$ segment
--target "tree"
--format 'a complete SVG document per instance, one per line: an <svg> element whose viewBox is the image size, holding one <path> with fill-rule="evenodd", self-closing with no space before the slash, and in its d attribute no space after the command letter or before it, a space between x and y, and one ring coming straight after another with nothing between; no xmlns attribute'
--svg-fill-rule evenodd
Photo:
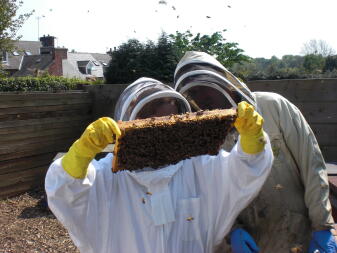
<svg viewBox="0 0 337 253"><path fill-rule="evenodd" d="M140 77L141 73L141 66L140 61L144 48L143 44L141 44L137 39L131 39L127 41L129 42L124 43L111 53L111 60L106 73L106 78L108 83L128 83Z"/></svg>
<svg viewBox="0 0 337 253"><path fill-rule="evenodd" d="M285 67L290 68L298 68L302 66L303 64L304 59L303 56L295 55L285 55L282 57L282 61L284 62Z"/></svg>
<svg viewBox="0 0 337 253"><path fill-rule="evenodd" d="M279 59L275 56L274 56L269 59L261 58L254 58L249 62L241 64L235 64L231 69L235 75L239 76L242 80L264 80L283 79L306 78L309 72L305 72L303 67L304 57L296 55L286 55Z"/></svg>
<svg viewBox="0 0 337 253"><path fill-rule="evenodd" d="M163 32L158 39L157 44L150 40L145 43L142 43L135 39L132 39L118 47L119 48L111 53L111 60L105 77L108 83L129 83L136 80L137 78L145 76L154 78L164 82L172 82L175 68L178 60L175 54L175 50L172 42L166 33Z"/></svg>
<svg viewBox="0 0 337 253"><path fill-rule="evenodd" d="M326 57L325 64L323 70L324 72L329 71L337 70L337 55L333 55L335 56L330 56Z"/></svg>
<svg viewBox="0 0 337 253"><path fill-rule="evenodd" d="M311 40L308 42L303 44L302 51L301 51L303 55L321 55L324 57L335 54L335 50L331 47L330 47L326 41L322 40Z"/></svg>
<svg viewBox="0 0 337 253"><path fill-rule="evenodd" d="M226 42L226 40L223 36L223 34L226 30L216 32L210 35L202 35L198 33L194 36L188 29L185 33L181 33L177 31L176 34L171 34L170 36L174 43L176 50L177 57L180 59L185 53L186 51L190 51L192 50L205 52L216 57L218 61L227 67L231 67L235 63L246 62L250 60L249 56L243 54L244 50L238 48L238 43L230 42Z"/></svg>
<svg viewBox="0 0 337 253"><path fill-rule="evenodd" d="M166 82L172 82L173 80L174 72L177 64L180 58L178 58L175 52L175 48L173 43L167 34L163 32L161 36L159 37L156 49L155 48L156 53L155 56L157 58L152 61L156 62L156 73L155 77Z"/></svg>
<svg viewBox="0 0 337 253"><path fill-rule="evenodd" d="M199 33L195 36L189 31L182 33L178 32L174 35L168 35L163 32L159 37L157 42L149 41L142 43L134 39L130 40L118 47L115 51L111 52L111 61L105 76L108 83L129 83L140 77L145 76L154 78L166 83L173 82L173 75L177 64L186 51L192 50L203 51L216 56L221 63L228 67L232 66L235 62L244 62L249 60L248 56L242 54L243 50L238 48L236 43L225 42L221 32L217 32L211 35L200 35Z"/></svg>
<svg viewBox="0 0 337 253"><path fill-rule="evenodd" d="M29 13L23 14L16 16L18 9L22 6L23 2L16 0L0 0L0 58L4 57L3 56L3 52L10 52L15 50L15 46L14 44L15 40L19 40L21 36L17 36L17 31L29 17L33 14L34 10ZM0 69L1 71L2 64L0 64ZM0 62L1 63L2 58Z"/></svg>
<svg viewBox="0 0 337 253"><path fill-rule="evenodd" d="M307 72L312 73L312 74L321 72L323 68L325 61L324 57L323 56L319 54L320 55L313 54L309 54L304 57L303 67L305 68Z"/></svg>
<svg viewBox="0 0 337 253"><path fill-rule="evenodd" d="M0 0L0 7L1 5L0 12L0 51L12 51L14 48L14 41L19 39L22 37L17 35L17 31L29 17L33 14L34 10L29 13L22 14L17 17L16 16L18 9L22 6L23 2L16 0Z"/></svg>

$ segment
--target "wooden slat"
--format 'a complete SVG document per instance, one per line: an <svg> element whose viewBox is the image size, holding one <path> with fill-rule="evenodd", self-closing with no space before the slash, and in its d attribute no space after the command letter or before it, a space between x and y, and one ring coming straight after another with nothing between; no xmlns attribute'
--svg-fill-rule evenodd
<svg viewBox="0 0 337 253"><path fill-rule="evenodd" d="M13 173L4 174L0 175L0 188L28 181L45 176L48 166L41 166L43 167L38 167L26 170Z"/></svg>
<svg viewBox="0 0 337 253"><path fill-rule="evenodd" d="M57 135L51 135L40 137L34 138L30 138L17 141L2 142L0 146L0 154L5 154L13 152L19 152L23 150L32 149L37 145L43 146L47 143L51 143L60 140L70 140L74 141L81 136L81 132L78 132L75 134L71 132L67 132L69 133L65 133Z"/></svg>
<svg viewBox="0 0 337 253"><path fill-rule="evenodd" d="M70 134L58 135L47 136L43 137L26 139L21 141L11 142L7 144L4 144L0 146L0 155L17 152L25 151L30 150L34 150L41 147L51 145L49 144L57 143L61 141L65 142L66 140L67 144L69 141L72 142L81 135L80 134L79 132L78 136L74 136L71 132Z"/></svg>
<svg viewBox="0 0 337 253"><path fill-rule="evenodd" d="M55 152L43 154L40 155L27 157L16 159L4 161L0 161L0 175L2 174L13 173L17 171L21 171L29 169L36 167L47 166L49 166L53 160L54 156L55 156Z"/></svg>
<svg viewBox="0 0 337 253"><path fill-rule="evenodd" d="M55 93L41 92L37 92L21 93L15 94L14 92L0 93L0 101L9 101L28 100L26 101L33 100L37 100L35 99L44 100L57 99L61 97L69 99L76 98L90 98L90 94L87 92L79 91L81 92L59 92Z"/></svg>
<svg viewBox="0 0 337 253"><path fill-rule="evenodd" d="M296 80L293 79L289 80L268 80L252 81L248 82L248 87L253 91L265 91L274 92L282 95L288 99L293 102L318 102L323 101L328 102L337 101L337 79L316 79Z"/></svg>
<svg viewBox="0 0 337 253"><path fill-rule="evenodd" d="M70 122L72 121L76 121L81 120L82 122L86 122L91 119L91 116L85 115L80 115L76 116L72 116L56 117L37 119L19 120L0 122L0 129L3 128L23 127L35 125L48 124L52 122L59 123L63 122L62 123L66 125Z"/></svg>
<svg viewBox="0 0 337 253"><path fill-rule="evenodd" d="M44 179L43 175L42 177L36 178L35 178L32 180L27 181L18 183L16 184L10 185L6 187L0 187L0 199L2 199L14 196L27 192L27 191L36 187L40 187L43 186Z"/></svg>
<svg viewBox="0 0 337 253"><path fill-rule="evenodd" d="M48 99L42 100L38 99L32 100L21 100L15 101L11 100L5 101L1 101L0 105L0 109L5 108L18 107L37 106L58 105L63 105L78 104L89 103L91 102L91 98L74 98L70 99L60 96L59 98L53 99Z"/></svg>
<svg viewBox="0 0 337 253"><path fill-rule="evenodd" d="M311 102L309 103L296 103L296 105L301 111L306 119L309 123L337 123L337 103L331 102Z"/></svg>
<svg viewBox="0 0 337 253"><path fill-rule="evenodd" d="M64 105L60 105L42 106L22 107L4 108L0 110L0 115L14 115L12 114L19 115L29 113L47 112L52 111L63 111L76 110L80 110L84 109L85 110L92 107L91 103L83 103L79 104L75 104L69 105L70 104Z"/></svg>
<svg viewBox="0 0 337 253"><path fill-rule="evenodd" d="M318 124L312 123L310 125L318 141L319 145L323 146L337 146L337 124Z"/></svg>
<svg viewBox="0 0 337 253"><path fill-rule="evenodd" d="M327 162L337 162L337 146L320 146L322 152L325 160Z"/></svg>
<svg viewBox="0 0 337 253"><path fill-rule="evenodd" d="M10 134L0 134L0 145L2 145L12 141L17 141L25 139L37 138L41 137L50 136L61 136L65 134L68 136L71 134L75 137L78 137L83 131L85 127L84 124L79 125L81 126L76 127L72 127L52 128L45 127L45 128L38 131L32 131L20 133Z"/></svg>
<svg viewBox="0 0 337 253"><path fill-rule="evenodd" d="M1 128L0 126L0 135L14 135L27 134L33 132L43 131L47 129L51 129L68 128L74 128L83 129L87 126L91 119L89 116L89 120L75 119L73 119L65 124L64 121L54 121L50 120L50 122L41 124L29 125L25 125L24 127L18 126L20 127L9 127Z"/></svg>
<svg viewBox="0 0 337 253"><path fill-rule="evenodd" d="M31 113L17 114L0 115L0 121L5 122L3 121L23 120L33 119L48 118L55 117L70 116L89 115L91 110L88 106L86 109L78 110L58 111L39 112L35 113Z"/></svg>
<svg viewBox="0 0 337 253"><path fill-rule="evenodd" d="M73 140L59 140L52 143L47 143L44 145L37 145L39 144L32 145L26 149L18 152L7 153L5 154L0 154L0 161L5 161L7 160L19 158L31 156L48 153L52 152L56 152L55 156L57 152L62 152L68 150L71 145L73 142Z"/></svg>

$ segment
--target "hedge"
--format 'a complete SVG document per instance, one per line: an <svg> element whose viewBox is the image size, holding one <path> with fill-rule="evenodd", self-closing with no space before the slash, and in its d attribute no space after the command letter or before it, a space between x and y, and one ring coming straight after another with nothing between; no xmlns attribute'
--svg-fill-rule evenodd
<svg viewBox="0 0 337 253"><path fill-rule="evenodd" d="M102 81L95 82L91 82L79 79L61 77L53 76L49 76L47 77L19 77L15 78L11 77L7 78L0 78L0 92L27 91L49 91L49 92L65 90L73 90L78 89L79 85L83 84L87 85L99 83Z"/></svg>

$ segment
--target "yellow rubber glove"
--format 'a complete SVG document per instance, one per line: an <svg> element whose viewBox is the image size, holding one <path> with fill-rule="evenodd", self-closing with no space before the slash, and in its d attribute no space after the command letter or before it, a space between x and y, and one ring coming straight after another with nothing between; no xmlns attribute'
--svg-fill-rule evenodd
<svg viewBox="0 0 337 253"><path fill-rule="evenodd" d="M262 116L255 111L253 106L244 101L238 104L238 116L234 124L237 130L240 134L240 142L242 149L245 153L252 154L257 154L263 150L266 142L265 141L262 125L264 120L263 120Z"/></svg>
<svg viewBox="0 0 337 253"><path fill-rule="evenodd" d="M103 117L90 124L79 139L73 143L69 150L66 154L62 159L62 165L65 171L71 176L75 178L82 179L86 176L89 163L93 160L96 155L100 152L110 143L114 143L114 136L116 136L116 140L121 134L121 132L116 122L112 119L108 117Z"/></svg>

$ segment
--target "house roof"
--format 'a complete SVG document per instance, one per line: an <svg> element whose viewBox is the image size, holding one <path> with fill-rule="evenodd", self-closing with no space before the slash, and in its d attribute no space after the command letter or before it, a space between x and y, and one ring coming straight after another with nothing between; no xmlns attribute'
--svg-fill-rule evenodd
<svg viewBox="0 0 337 253"><path fill-rule="evenodd" d="M111 60L111 56L107 54L93 53L91 53L91 54L95 59L101 63L104 63L109 64L110 60Z"/></svg>
<svg viewBox="0 0 337 253"><path fill-rule="evenodd" d="M22 62L23 56L19 55L20 56L15 56L8 54L8 60L7 62L3 64L3 68L6 70L16 70L20 69L20 66Z"/></svg>
<svg viewBox="0 0 337 253"><path fill-rule="evenodd" d="M67 59L62 60L63 71L63 75L65 76L72 77L76 77L84 79L86 77L91 76L95 76L100 78L104 77L103 71L103 67L102 63L98 62L97 63L97 59L93 57L93 54L89 53L76 53L68 52ZM80 72L79 67L85 67L90 62L88 61L94 62L96 61L97 65L93 64L92 72L91 75L87 74L84 74Z"/></svg>
<svg viewBox="0 0 337 253"><path fill-rule="evenodd" d="M21 68L19 71L15 72L13 76L17 77L22 76L30 76L35 75L36 71L39 70L46 70L51 63L53 62L53 58L52 55L51 55L45 54L47 55L39 55L25 56L23 59Z"/></svg>
<svg viewBox="0 0 337 253"><path fill-rule="evenodd" d="M5 70L19 70L23 59L27 52L28 52L32 55L39 55L40 53L41 42L39 41L15 41L15 46L17 49L13 51L13 53L8 53L8 60L3 66ZM13 54L15 52L16 55Z"/></svg>
<svg viewBox="0 0 337 253"><path fill-rule="evenodd" d="M26 53L24 52L29 52L33 55L37 55L40 54L40 48L42 45L40 41L17 41L16 40L15 45L18 49L17 51L20 55L24 55Z"/></svg>
<svg viewBox="0 0 337 253"><path fill-rule="evenodd" d="M17 48L13 53L8 53L7 62L3 64L4 69L9 70L19 70L12 76L19 76L34 75L37 70L44 70L53 62L52 55L41 55L40 52L42 45L40 41L16 41L15 44ZM110 55L98 53L91 53L67 52L67 59L62 60L62 70L64 76L84 78L90 76L103 77L104 70L111 59ZM79 68L88 66L89 62L93 63L90 65L91 75L81 73Z"/></svg>

